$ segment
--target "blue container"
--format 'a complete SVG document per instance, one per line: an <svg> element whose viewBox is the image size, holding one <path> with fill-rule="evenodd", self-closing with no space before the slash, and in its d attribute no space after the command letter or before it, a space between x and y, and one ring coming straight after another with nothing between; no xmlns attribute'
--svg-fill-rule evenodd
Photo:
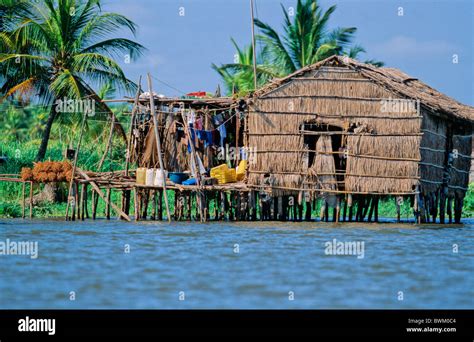
<svg viewBox="0 0 474 342"><path fill-rule="evenodd" d="M168 176L170 180L174 183L178 184L182 184L182 182L189 178L188 174L187 173L177 172L170 172Z"/></svg>
<svg viewBox="0 0 474 342"><path fill-rule="evenodd" d="M196 185L197 183L196 179L194 178L190 178L182 182L183 185Z"/></svg>

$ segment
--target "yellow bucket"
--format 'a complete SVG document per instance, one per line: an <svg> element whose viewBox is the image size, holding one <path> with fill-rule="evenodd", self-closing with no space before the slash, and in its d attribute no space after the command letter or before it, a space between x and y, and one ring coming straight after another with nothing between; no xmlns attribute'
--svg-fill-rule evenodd
<svg viewBox="0 0 474 342"><path fill-rule="evenodd" d="M139 185L145 185L146 183L146 173L147 169L145 168L137 168L136 173L136 184Z"/></svg>
<svg viewBox="0 0 474 342"><path fill-rule="evenodd" d="M237 182L238 181L240 181L244 179L245 178L245 174L247 166L247 160L241 160L237 168L236 175Z"/></svg>

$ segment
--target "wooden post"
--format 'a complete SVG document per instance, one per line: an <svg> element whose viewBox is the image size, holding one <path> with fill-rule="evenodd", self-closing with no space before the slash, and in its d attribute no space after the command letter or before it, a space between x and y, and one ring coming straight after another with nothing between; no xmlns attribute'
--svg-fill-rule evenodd
<svg viewBox="0 0 474 342"><path fill-rule="evenodd" d="M445 214L446 208L445 210L446 203L445 188L443 187L440 191L439 201L439 205L440 211L439 209L440 219L440 224L445 224Z"/></svg>
<svg viewBox="0 0 474 342"><path fill-rule="evenodd" d="M158 220L163 220L163 208L162 204L163 194L163 190L158 190L159 195L158 198Z"/></svg>
<svg viewBox="0 0 474 342"><path fill-rule="evenodd" d="M353 198L352 194L348 194L347 200L347 204L349 208L349 214L348 221L351 222L352 222L353 216Z"/></svg>
<svg viewBox="0 0 474 342"><path fill-rule="evenodd" d="M34 184L31 180L30 182L30 189L29 204L30 214L29 212L30 220L33 216L33 198Z"/></svg>
<svg viewBox="0 0 474 342"><path fill-rule="evenodd" d="M83 171L81 169L77 168L77 170L82 177L90 183L92 187L103 200L109 203L110 206L116 211L118 215L122 216L125 220L130 221L132 221L131 220L127 214L126 214L118 207L112 202L108 202L108 201L104 196L102 192L95 182Z"/></svg>
<svg viewBox="0 0 474 342"><path fill-rule="evenodd" d="M138 221L139 219L138 201L138 199L137 188L135 187L133 188L134 200L134 211L135 221Z"/></svg>
<svg viewBox="0 0 474 342"><path fill-rule="evenodd" d="M85 204L84 199L85 193L84 195L85 189L85 183L81 184L81 189L80 200L81 204L80 208L80 218L83 222L84 220ZM78 217L79 219L79 216Z"/></svg>
<svg viewBox="0 0 474 342"><path fill-rule="evenodd" d="M339 223L340 209L340 199L338 196L337 201L335 213L336 217L336 223Z"/></svg>
<svg viewBox="0 0 474 342"><path fill-rule="evenodd" d="M256 193L253 189L250 193L250 196L251 206L249 205L252 211L251 212L251 219L252 221L256 221L257 219L257 215L258 203Z"/></svg>
<svg viewBox="0 0 474 342"><path fill-rule="evenodd" d="M25 191L26 183L25 180L22 184L22 217L24 220L25 216L25 206L26 208Z"/></svg>
<svg viewBox="0 0 474 342"><path fill-rule="evenodd" d="M133 135L133 127L135 119L135 116L139 106L139 98L141 90L141 74L138 82L138 86L136 95L133 108L132 107L132 112L130 121L130 125L129 138L127 144L126 164L125 167L125 176L129 176L129 166L131 154L131 146Z"/></svg>
<svg viewBox="0 0 474 342"><path fill-rule="evenodd" d="M463 202L463 198L459 196L456 193L455 197L454 210L454 220L456 224L462 223L461 222L462 212Z"/></svg>
<svg viewBox="0 0 474 342"><path fill-rule="evenodd" d="M433 222L436 223L436 222L438 211L440 196L440 194L438 190L437 192L433 194L433 202L434 200L433 207Z"/></svg>
<svg viewBox="0 0 474 342"><path fill-rule="evenodd" d="M150 193L150 189L145 189L144 192L144 198L143 203L142 216L144 220L146 220L148 215L147 216L148 210Z"/></svg>
<svg viewBox="0 0 474 342"><path fill-rule="evenodd" d="M109 220L110 220L110 209L111 193L111 189L108 187L106 190L106 199L107 197L105 212L106 210L106 219Z"/></svg>
<svg viewBox="0 0 474 342"><path fill-rule="evenodd" d="M94 191L92 191L92 197L91 201L92 209L92 219L94 220L96 219L96 215L97 205L96 197L98 197Z"/></svg>
<svg viewBox="0 0 474 342"><path fill-rule="evenodd" d="M305 221L311 221L312 217L311 218L312 210L312 205L310 200L308 198L306 201L306 206Z"/></svg>
<svg viewBox="0 0 474 342"><path fill-rule="evenodd" d="M165 173L163 160L162 160L160 136L159 136L157 119L155 113L154 97L153 95L152 84L150 74L148 74L148 85L150 97L150 108L153 121L154 128L154 132L157 148L158 157L160 165L161 173L162 173L164 196L167 214L168 218L168 222L171 222L168 200L166 190L166 177Z"/></svg>
<svg viewBox="0 0 474 342"><path fill-rule="evenodd" d="M371 222L372 220L372 218L375 206L376 200L376 196L373 196L370 202L370 208L368 212L368 222Z"/></svg>
<svg viewBox="0 0 474 342"><path fill-rule="evenodd" d="M150 195L152 199L152 213L150 218L153 220L156 220L157 214L157 191L153 190L151 190L151 195Z"/></svg>
<svg viewBox="0 0 474 342"><path fill-rule="evenodd" d="M68 220L69 207L71 190L72 190L72 185L74 180L78 156L81 144L85 125L88 112L84 111L83 119L82 120L80 133L79 140L75 153L72 168L71 179L69 183L68 196L66 208L66 220Z"/></svg>
<svg viewBox="0 0 474 342"><path fill-rule="evenodd" d="M398 199L398 197L396 197L395 200L396 206L397 218L397 222L400 223L401 219L401 210L400 205Z"/></svg>
<svg viewBox="0 0 474 342"><path fill-rule="evenodd" d="M453 198L452 197L448 197L447 204L447 212L449 220L450 225L453 221L452 220L452 202Z"/></svg>
<svg viewBox="0 0 474 342"><path fill-rule="evenodd" d="M181 112L185 133L189 140L189 144L191 148L191 164L195 171L196 184L198 189L198 195L196 198L197 204L199 208L199 211L201 222L203 221L203 207L201 201L201 181L199 165L197 165L196 158L195 148L194 143L192 140L192 135L189 131L187 121L184 114L184 104Z"/></svg>
<svg viewBox="0 0 474 342"><path fill-rule="evenodd" d="M379 199L378 195L375 199L374 214L374 222L378 222L379 219L378 214Z"/></svg>
<svg viewBox="0 0 474 342"><path fill-rule="evenodd" d="M80 206L81 208L80 201L80 196L79 191L80 193L79 184L76 180L75 182L75 203L77 211L77 218L79 221L80 217Z"/></svg>

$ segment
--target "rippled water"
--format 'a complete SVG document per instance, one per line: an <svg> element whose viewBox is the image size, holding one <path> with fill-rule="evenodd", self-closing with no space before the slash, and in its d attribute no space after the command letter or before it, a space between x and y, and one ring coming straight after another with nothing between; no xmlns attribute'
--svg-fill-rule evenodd
<svg viewBox="0 0 474 342"><path fill-rule="evenodd" d="M27 256L0 255L0 308L316 308L474 308L474 221L466 221L464 226L422 226L387 224L368 224L337 225L318 223L175 223L171 224L150 222L128 223L104 220L69 223L57 221L0 220L0 241L39 241L39 257L33 260ZM363 241L365 245L363 260L353 256L330 256L325 254L325 243L334 239L341 241ZM453 253L453 244L458 244L459 253ZM70 300L70 291L75 291L75 301ZM130 253L125 253L126 244L130 246ZM401 290L404 300L399 300Z"/></svg>

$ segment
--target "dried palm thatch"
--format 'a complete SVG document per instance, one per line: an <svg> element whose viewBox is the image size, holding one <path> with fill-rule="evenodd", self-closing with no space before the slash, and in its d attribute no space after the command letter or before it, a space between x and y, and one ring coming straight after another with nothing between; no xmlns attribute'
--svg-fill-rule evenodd
<svg viewBox="0 0 474 342"><path fill-rule="evenodd" d="M279 87L290 79L304 75L318 75L319 68L323 74L328 66L333 66L344 67L352 71L357 71L361 75L369 79L391 92L403 98L419 99L422 104L433 112L442 112L448 115L473 122L474 120L474 108L463 104L437 91L421 81L406 74L397 69L391 68L379 68L372 65L361 63L346 56L332 56L324 60L301 69L283 78L274 80L266 86L255 92L254 96L259 97L266 94ZM345 76L339 78L347 78L346 74L342 74Z"/></svg>
<svg viewBox="0 0 474 342"><path fill-rule="evenodd" d="M421 82L395 69L375 67L363 64L346 57L333 56L319 63L306 67L287 77L275 81L256 92L249 102L248 145L258 151L257 162L250 165L248 181L257 185L262 172L272 170L278 186L292 188L304 188L308 181L316 187L318 163L328 160L332 155L326 157L316 156L312 167L308 168L306 156L311 152L304 144L305 135L317 135L317 146L329 146L331 134L342 134L343 146L332 146L331 151L340 147L347 147L344 189L339 189L347 192L392 193L413 193L419 184L424 193L437 191L445 173L447 119L474 121L474 109L443 95ZM329 132L321 133L304 131L307 123L325 126L339 127L341 133ZM387 101L398 99L395 106L386 106ZM335 165L334 174L338 172ZM463 182L464 178L456 181Z"/></svg>

